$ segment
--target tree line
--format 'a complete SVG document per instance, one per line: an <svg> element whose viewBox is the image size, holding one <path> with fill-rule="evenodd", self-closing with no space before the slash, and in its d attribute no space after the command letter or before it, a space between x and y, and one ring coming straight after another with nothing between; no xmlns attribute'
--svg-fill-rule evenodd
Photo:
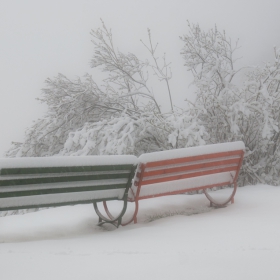
<svg viewBox="0 0 280 280"><path fill-rule="evenodd" d="M70 80L62 74L46 79L46 86L42 90L42 96L39 100L47 105L48 110L44 117L39 119L25 131L25 139L22 143L14 142L6 155L10 157L29 157L74 155L133 154L137 156L143 153L202 145L207 144L228 142L240 140L245 143L246 152L239 180L242 185L260 183L279 185L280 159L279 141L280 115L280 49L274 48L274 61L268 62L261 66L236 69L236 52L239 48L238 41L233 42L224 31L219 31L216 27L205 31L197 24L188 23L187 33L179 38L183 44L181 53L186 69L192 74L195 91L195 102L187 101L183 108L173 107L172 93L169 81L172 77L171 65L164 54L159 58L157 46L153 41L150 29L146 41L141 41L149 57L144 61L132 53L121 53L114 44L112 32L103 22L101 27L91 32L94 51L91 61L91 67L98 68L107 75L100 85L88 74L75 80ZM170 113L162 112L151 87L151 75L155 76L159 82L163 82L169 95ZM237 73L244 75L244 81L241 86L236 80Z"/></svg>

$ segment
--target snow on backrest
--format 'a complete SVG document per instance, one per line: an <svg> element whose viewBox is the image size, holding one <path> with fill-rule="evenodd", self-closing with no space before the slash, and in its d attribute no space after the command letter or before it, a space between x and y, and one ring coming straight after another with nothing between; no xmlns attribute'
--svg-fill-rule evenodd
<svg viewBox="0 0 280 280"><path fill-rule="evenodd" d="M53 167L76 166L93 166L108 165L137 164L137 158L132 155L105 155L103 156L69 156L59 157L55 156L51 157L39 157L7 158L0 158L0 169L9 168L30 168L49 167Z"/></svg>
<svg viewBox="0 0 280 280"><path fill-rule="evenodd" d="M170 159L187 157L194 156L204 155L209 154L213 154L223 152L227 152L232 151L241 150L245 151L245 146L243 142L241 141L237 141L239 142L233 142L216 144L201 146L179 149L163 151L151 153L143 154L138 159L140 163L144 163L156 161L160 161Z"/></svg>
<svg viewBox="0 0 280 280"><path fill-rule="evenodd" d="M244 153L245 147L243 142L235 142L231 143L227 143L203 146L182 149L172 150L141 155L139 158L141 165L141 172L137 172L137 177L134 184L140 188L144 188L140 195L149 194L149 195L156 194L150 190L145 192L145 188L156 188L156 193L163 193L167 192L169 193L176 190L186 190L190 188L201 188L208 185L210 181L212 185L216 183L221 184L223 183L228 184L236 181L238 173ZM181 180L185 187L177 183L172 190L172 187L164 188L156 184L167 182ZM134 192L137 192L136 188L134 186ZM140 183L136 181L140 179Z"/></svg>

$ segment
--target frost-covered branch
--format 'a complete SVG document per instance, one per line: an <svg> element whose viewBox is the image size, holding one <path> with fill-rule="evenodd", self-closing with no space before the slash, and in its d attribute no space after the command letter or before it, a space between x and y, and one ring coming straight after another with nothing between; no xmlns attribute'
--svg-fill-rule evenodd
<svg viewBox="0 0 280 280"><path fill-rule="evenodd" d="M146 69L147 64L139 60L136 55L131 53L125 54L115 49L113 42L113 38L111 30L108 30L103 21L102 24L102 28L90 31L93 38L92 42L93 42L95 49L91 64L92 67L101 67L102 71L109 74L105 81L107 90L112 93L120 95L143 90L152 97L152 90L147 86L148 77ZM159 113L161 111L159 105L154 97L152 100ZM137 104L136 100L132 100L132 101L136 107Z"/></svg>
<svg viewBox="0 0 280 280"><path fill-rule="evenodd" d="M147 49L151 55L154 62L154 64L149 64L152 68L154 72L154 73L160 81L165 81L167 86L169 97L171 109L172 112L174 112L173 104L172 99L170 88L169 81L172 77L172 72L170 66L169 68L170 63L166 64L166 57L165 53L162 59L163 63L162 67L159 66L158 59L155 55L158 44L157 43L155 47L152 42L151 32L149 28L148 30L149 46L145 44L141 39L141 41L143 44Z"/></svg>
<svg viewBox="0 0 280 280"><path fill-rule="evenodd" d="M279 151L280 117L279 111L280 101L280 70L279 49L275 49L275 62L266 64L262 67L250 68L246 75L246 80L241 88L233 83L233 78L242 69L235 69L235 51L239 49L238 42L233 46L230 38L227 37L225 32L218 31L217 27L206 32L201 30L199 25L189 25L189 33L181 38L184 43L184 47L182 53L188 70L193 73L194 79L193 83L196 87L196 101L192 104L200 121L204 125L209 136L207 143L227 142L241 139L245 143L247 150L243 167L240 178L242 184L250 184L259 182L280 185L280 155Z"/></svg>

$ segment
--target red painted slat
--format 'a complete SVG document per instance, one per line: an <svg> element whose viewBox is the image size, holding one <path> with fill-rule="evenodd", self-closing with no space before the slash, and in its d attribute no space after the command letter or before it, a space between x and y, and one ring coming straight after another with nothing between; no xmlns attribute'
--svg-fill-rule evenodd
<svg viewBox="0 0 280 280"><path fill-rule="evenodd" d="M172 159L159 161L149 162L146 164L146 168L161 166L168 165L184 163L201 160L215 159L215 158L231 156L235 155L242 156L243 152L242 150L237 150L239 151L234 151L226 152L211 154L196 156L187 157L181 158Z"/></svg>
<svg viewBox="0 0 280 280"><path fill-rule="evenodd" d="M164 174L169 174L177 172L192 171L210 167L216 167L223 166L231 164L236 164L237 167L240 161L240 158L236 158L234 159L224 160L212 162L203 163L199 164L189 165L177 167L170 168L167 166L166 168L162 168L158 170L146 171L144 173L144 178L151 176L154 176Z"/></svg>
<svg viewBox="0 0 280 280"><path fill-rule="evenodd" d="M199 187L185 189L169 192L167 192L156 194L145 196L139 196L138 200L146 199L156 197L171 195L174 195L184 193L201 190L201 189L205 189L210 188L224 186L231 184L232 183L227 181L218 184L206 185ZM133 201L132 199L131 201Z"/></svg>
<svg viewBox="0 0 280 280"><path fill-rule="evenodd" d="M149 180L141 181L141 185L145 185L157 183L166 182L170 181L183 179L201 176L213 174L218 173L233 171L237 171L238 167L239 166L229 166L231 167L220 168L198 172L188 173L190 174L183 174L172 176L154 179Z"/></svg>

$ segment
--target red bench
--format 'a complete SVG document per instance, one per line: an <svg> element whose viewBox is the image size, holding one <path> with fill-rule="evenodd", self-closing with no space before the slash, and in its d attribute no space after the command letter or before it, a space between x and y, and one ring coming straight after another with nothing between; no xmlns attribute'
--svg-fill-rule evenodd
<svg viewBox="0 0 280 280"><path fill-rule="evenodd" d="M215 206L219 207L224 206L230 202L233 203L237 187L237 179L242 163L245 149L244 142L234 142L202 146L144 154L139 157L139 163L129 197L129 202L135 202L135 210L131 219L127 222L121 225L125 225L133 221L137 223L137 215L139 207L139 200L162 196L191 192L192 191L202 190L210 201L210 206ZM232 193L222 202L214 200L206 190L214 187L226 186L227 185L233 185ZM103 201L104 207L107 214L112 220L113 218L107 206L106 201Z"/></svg>

